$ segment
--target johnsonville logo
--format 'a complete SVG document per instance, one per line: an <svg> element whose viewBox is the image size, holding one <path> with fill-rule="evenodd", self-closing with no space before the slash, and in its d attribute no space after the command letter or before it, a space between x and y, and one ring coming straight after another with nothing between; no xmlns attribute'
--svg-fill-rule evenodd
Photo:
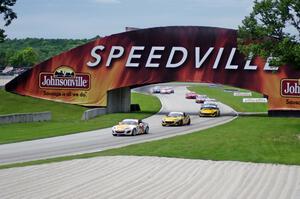
<svg viewBox="0 0 300 199"><path fill-rule="evenodd" d="M67 66L62 66L58 68L57 68L54 73L50 73L44 72L40 73L39 80L39 84L40 88L65 89L77 89L86 90L90 89L90 76L89 74L79 73L75 73L73 69Z"/></svg>
<svg viewBox="0 0 300 199"><path fill-rule="evenodd" d="M281 82L281 95L284 97L300 97L300 79L282 79Z"/></svg>

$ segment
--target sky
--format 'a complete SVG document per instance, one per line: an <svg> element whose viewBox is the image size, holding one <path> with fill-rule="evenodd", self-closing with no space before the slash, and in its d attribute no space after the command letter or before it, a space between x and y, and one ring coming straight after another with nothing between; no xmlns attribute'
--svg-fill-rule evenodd
<svg viewBox="0 0 300 199"><path fill-rule="evenodd" d="M237 29L241 24L243 19L251 12L253 4L253 0L17 0L17 2L12 8L17 14L18 18L13 21L9 26L4 28L9 38L51 38L88 39L97 36L106 36L117 33L124 32L126 27L146 28L162 26L204 26L219 27ZM3 20L0 20L0 27L3 28Z"/></svg>

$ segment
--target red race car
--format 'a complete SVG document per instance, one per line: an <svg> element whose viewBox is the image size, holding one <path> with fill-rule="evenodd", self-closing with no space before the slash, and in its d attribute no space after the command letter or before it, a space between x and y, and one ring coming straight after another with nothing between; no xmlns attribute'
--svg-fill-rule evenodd
<svg viewBox="0 0 300 199"><path fill-rule="evenodd" d="M197 93L193 92L188 92L190 93L186 93L185 98L188 99L196 99L197 95Z"/></svg>

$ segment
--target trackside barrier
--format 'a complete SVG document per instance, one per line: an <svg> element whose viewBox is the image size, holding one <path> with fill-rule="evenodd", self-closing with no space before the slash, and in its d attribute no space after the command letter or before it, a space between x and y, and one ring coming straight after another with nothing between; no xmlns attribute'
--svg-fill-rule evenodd
<svg viewBox="0 0 300 199"><path fill-rule="evenodd" d="M89 120L96 117L100 115L103 115L107 113L107 109L105 108L93 108L95 109L91 109L84 111L84 112L82 116L81 120Z"/></svg>
<svg viewBox="0 0 300 199"><path fill-rule="evenodd" d="M0 124L18 123L38 122L44 121L48 121L52 119L52 113L50 112L37 112L33 113L20 113L14 114L0 115Z"/></svg>
<svg viewBox="0 0 300 199"><path fill-rule="evenodd" d="M238 112L238 114L237 112L238 116L267 116L268 114L268 112Z"/></svg>

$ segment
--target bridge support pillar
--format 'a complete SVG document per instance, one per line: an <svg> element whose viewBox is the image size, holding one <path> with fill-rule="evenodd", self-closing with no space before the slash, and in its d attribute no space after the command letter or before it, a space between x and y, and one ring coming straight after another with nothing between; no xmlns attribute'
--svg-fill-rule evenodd
<svg viewBox="0 0 300 199"><path fill-rule="evenodd" d="M115 90L108 91L107 96L107 113L127 112L130 112L131 96L131 91L129 87L124 87L126 88L113 89Z"/></svg>

